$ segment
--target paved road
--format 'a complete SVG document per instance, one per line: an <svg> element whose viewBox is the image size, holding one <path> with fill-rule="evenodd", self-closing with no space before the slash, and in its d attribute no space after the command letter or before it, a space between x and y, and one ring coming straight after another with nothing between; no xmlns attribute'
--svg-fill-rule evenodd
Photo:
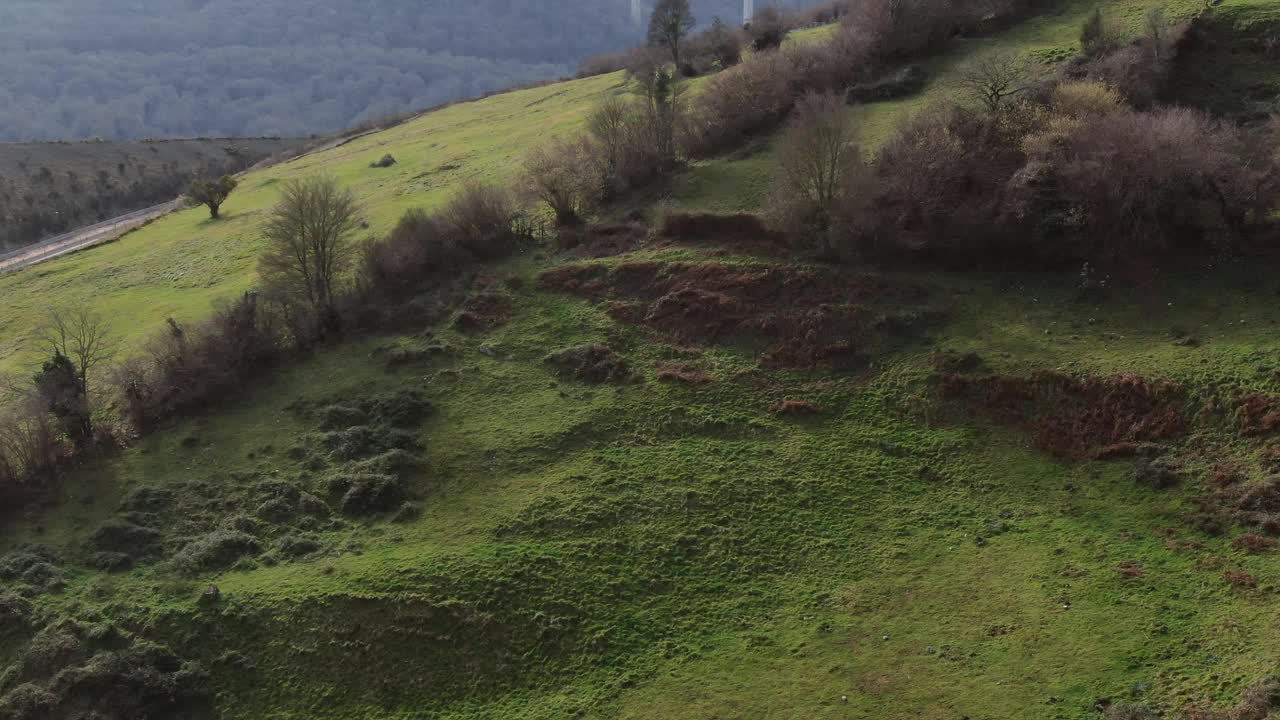
<svg viewBox="0 0 1280 720"><path fill-rule="evenodd" d="M111 240L144 223L180 207L180 201L174 200L137 211L51 238L6 254L0 254L0 273L10 272L72 252Z"/></svg>

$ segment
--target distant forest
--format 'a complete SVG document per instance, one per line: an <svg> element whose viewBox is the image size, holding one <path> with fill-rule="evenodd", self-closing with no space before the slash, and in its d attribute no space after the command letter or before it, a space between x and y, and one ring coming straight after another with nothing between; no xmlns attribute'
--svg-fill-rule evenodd
<svg viewBox="0 0 1280 720"><path fill-rule="evenodd" d="M219 136L294 136L331 132L391 114L473 96L519 83L570 75L582 56L637 44L644 34L630 22L630 0L318 0L304 3L286 0L6 0L0 7L0 141ZM699 25L719 16L730 22L741 21L741 0L692 0ZM788 0L783 5L813 4Z"/></svg>

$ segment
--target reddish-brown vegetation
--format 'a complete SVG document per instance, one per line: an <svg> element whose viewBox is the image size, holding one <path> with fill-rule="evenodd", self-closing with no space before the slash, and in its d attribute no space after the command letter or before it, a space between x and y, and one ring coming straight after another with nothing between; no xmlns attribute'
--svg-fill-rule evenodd
<svg viewBox="0 0 1280 720"><path fill-rule="evenodd" d="M1252 436L1268 434L1280 427L1280 397L1261 393L1251 393L1240 399L1236 411L1236 418L1239 430L1243 435Z"/></svg>
<svg viewBox="0 0 1280 720"><path fill-rule="evenodd" d="M770 405L768 409L770 413L781 415L797 415L797 416L821 414L823 410L821 406L810 401L789 399L784 399Z"/></svg>
<svg viewBox="0 0 1280 720"><path fill-rule="evenodd" d="M1211 534L1220 534L1226 526L1233 523L1256 530L1261 534L1273 537L1280 536L1280 478L1273 477L1259 482L1239 482L1220 488L1209 494L1196 499L1199 510L1193 517L1193 522Z"/></svg>
<svg viewBox="0 0 1280 720"><path fill-rule="evenodd" d="M510 297L496 290L497 279L483 275L474 282L472 294L467 297L454 323L459 329L474 330L490 329L506 323L511 318L512 306Z"/></svg>
<svg viewBox="0 0 1280 720"><path fill-rule="evenodd" d="M454 324L461 329L488 329L504 324L509 320L512 308L508 297L490 291L484 291L468 297L464 305Z"/></svg>
<svg viewBox="0 0 1280 720"><path fill-rule="evenodd" d="M1239 536L1232 543L1235 548L1251 553L1260 553L1275 547L1277 543L1275 539L1251 533Z"/></svg>
<svg viewBox="0 0 1280 720"><path fill-rule="evenodd" d="M657 376L660 381L675 382L681 382L694 385L712 383L712 377L701 369L685 363L671 362L660 362L656 364Z"/></svg>
<svg viewBox="0 0 1280 720"><path fill-rule="evenodd" d="M1246 477L1244 471L1240 466L1229 463L1220 463L1214 465L1211 469L1208 480L1213 487L1221 489L1235 485L1243 481Z"/></svg>
<svg viewBox="0 0 1280 720"><path fill-rule="evenodd" d="M1166 440L1183 435L1188 428L1184 413L1185 389L1179 384L1131 375L1118 375L1103 377L1075 377L1051 371L1041 371L1028 376L989 375L976 377L941 375L941 388L944 396L968 401L1002 419L1023 424L1038 447L1060 457L1083 459L1114 455L1116 448L1132 443Z"/></svg>
<svg viewBox="0 0 1280 720"><path fill-rule="evenodd" d="M659 218L656 233L659 239L670 242L684 244L708 244L736 250L776 253L785 251L788 246L786 236L770 229L759 216L748 213L724 214L706 213L666 212Z"/></svg>
<svg viewBox="0 0 1280 720"><path fill-rule="evenodd" d="M595 258L619 255L635 249L646 239L647 231L645 227L637 223L606 223L560 228L557 238L559 248L576 257L585 258Z"/></svg>
<svg viewBox="0 0 1280 720"><path fill-rule="evenodd" d="M891 287L879 277L843 275L796 267L734 266L718 263L629 262L610 267L595 265L569 265L545 272L539 280L544 288L569 292L596 300L609 300L608 311L617 320L649 326L681 342L760 339L768 344L761 357L763 365L779 367L848 366L856 363L870 333L889 324L872 314L865 304L889 294Z"/></svg>
<svg viewBox="0 0 1280 720"><path fill-rule="evenodd" d="M1252 589L1257 587L1257 579L1252 575L1242 570L1228 570L1223 573L1223 580L1234 588L1239 589Z"/></svg>
<svg viewBox="0 0 1280 720"><path fill-rule="evenodd" d="M1117 573L1123 577L1129 579L1134 579L1142 577L1145 573L1143 566L1139 563L1135 561L1126 561L1119 564L1116 569Z"/></svg>

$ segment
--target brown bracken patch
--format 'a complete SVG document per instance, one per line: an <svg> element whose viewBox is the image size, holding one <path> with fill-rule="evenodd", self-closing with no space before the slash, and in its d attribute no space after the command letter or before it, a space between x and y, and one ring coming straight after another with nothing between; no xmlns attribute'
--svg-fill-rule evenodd
<svg viewBox="0 0 1280 720"><path fill-rule="evenodd" d="M1185 389L1176 383L1126 374L1098 377L1075 377L1052 371L1040 371L1027 376L986 375L974 377L955 374L940 375L940 386L944 397L964 400L1003 420L1023 424L1038 447L1059 457L1081 459L1115 457L1136 452L1139 443L1173 439L1187 433L1187 422L1184 415Z"/></svg>
<svg viewBox="0 0 1280 720"><path fill-rule="evenodd" d="M656 366L657 376L660 381L671 382L681 382L694 385L705 384L712 382L711 376L704 371L694 366L685 363L671 362L658 362Z"/></svg>
<svg viewBox="0 0 1280 720"><path fill-rule="evenodd" d="M1145 573L1141 564L1135 561L1126 561L1119 564L1116 569L1117 573L1126 578L1132 579L1142 577Z"/></svg>
<svg viewBox="0 0 1280 720"><path fill-rule="evenodd" d="M1275 539L1255 534L1250 533L1239 536L1232 542L1233 546L1246 552L1251 553L1260 553L1275 547L1277 543Z"/></svg>
<svg viewBox="0 0 1280 720"><path fill-rule="evenodd" d="M1195 499L1199 511L1192 515L1192 522L1207 534L1220 535L1231 523L1252 529L1263 535L1273 537L1280 536L1280 478L1271 477L1259 481L1251 482L1239 481L1217 488L1212 492Z"/></svg>
<svg viewBox="0 0 1280 720"><path fill-rule="evenodd" d="M758 340L765 346L760 362L767 367L851 367L860 363L871 333L901 330L922 319L918 316L880 317L868 308L869 302L890 296L908 300L923 293L892 288L883 278L871 275L847 275L793 266L729 265L716 262L700 263L640 261L608 266L593 264L565 265L542 274L540 286L606 302L609 315L622 322L648 326L681 343L722 341L736 338Z"/></svg>
<svg viewBox="0 0 1280 720"><path fill-rule="evenodd" d="M1257 579L1252 575L1242 570L1228 570L1223 573L1223 580L1234 588L1239 589L1251 589L1257 587Z"/></svg>
<svg viewBox="0 0 1280 720"><path fill-rule="evenodd" d="M747 213L728 214L696 213L670 211L660 216L655 233L660 241L690 245L710 245L730 250L768 254L780 254L788 249L786 235L770 230L759 216Z"/></svg>
<svg viewBox="0 0 1280 720"><path fill-rule="evenodd" d="M772 403L769 408L770 413L782 415L814 415L822 413L822 408L818 405L809 401L788 399Z"/></svg>
<svg viewBox="0 0 1280 720"><path fill-rule="evenodd" d="M464 302L455 321L455 326L464 330L485 330L505 324L510 319L513 309L510 297L497 290L498 282L496 278L482 276L475 281L471 293Z"/></svg>
<svg viewBox="0 0 1280 720"><path fill-rule="evenodd" d="M1236 410L1236 419L1240 434L1248 436L1257 436L1271 433L1280 427L1280 397L1259 393L1253 393L1244 396L1239 400Z"/></svg>
<svg viewBox="0 0 1280 720"><path fill-rule="evenodd" d="M557 240L559 248L576 257L583 258L595 258L619 255L632 251L642 244L647 234L646 226L636 223L607 223L605 224L592 224L563 228L558 233Z"/></svg>

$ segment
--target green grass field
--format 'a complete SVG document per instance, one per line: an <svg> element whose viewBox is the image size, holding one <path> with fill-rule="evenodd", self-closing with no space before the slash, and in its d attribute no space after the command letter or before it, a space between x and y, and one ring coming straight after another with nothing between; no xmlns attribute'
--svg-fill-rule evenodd
<svg viewBox="0 0 1280 720"><path fill-rule="evenodd" d="M514 308L510 322L484 332L438 328L354 339L262 379L214 408L67 474L54 501L7 521L0 554L33 542L59 548L65 589L32 595L37 614L151 637L210 670L217 716L228 718L472 719L1099 718L1099 700L1139 703L1172 714L1192 703L1227 705L1280 662L1274 599L1280 585L1280 553L1249 554L1187 522L1210 464L1236 458L1260 478L1266 438L1240 437L1229 408L1243 392L1280 393L1277 282L1268 267L1245 263L1183 268L1100 303L1079 298L1074 276L1015 273L888 273L883 282L921 287L920 297L879 311L944 308L944 321L890 333L861 372L764 369L752 337L690 347L611 317L605 306L539 286L541 272L571 260L543 248L488 269ZM3 370L28 373L33 358L29 335L40 306L91 298L135 348L167 318L198 319L216 302L252 286L257 224L283 179L325 171L351 185L366 204L371 232L383 231L407 208L436 206L467 179L508 180L531 145L574 128L601 93L626 92L620 75L611 75L457 104L392 129L246 177L217 224L195 210L171 216L110 245L1 278ZM976 352L992 372L1021 376L1044 368L1101 375L1130 373L1182 383L1198 413L1172 450L1188 464L1184 482L1160 491L1133 481L1133 460L1067 462L1038 450L1025 431L939 403L933 386L937 351ZM436 411L412 430L422 464L407 473L420 516L351 518L329 510L274 517L262 494L282 483L323 498L328 478L360 466L316 451L322 427L300 408L349 403L411 390L426 394ZM1074 3L985 40L961 41L929 64L934 79L924 97L857 108L872 148L910 111L948 92L947 75L976 54L1006 47L1053 56L1070 47L1089 4ZM654 204L716 210L754 209L767 187L772 157L766 137L737 154L695 165L656 193ZM156 529L156 554L117 574L94 570L90 538L141 488L173 491L160 515L129 516ZM603 342L627 358L633 382L594 384L558 377L543 360L552 350ZM231 525L250 527L261 548L221 567L191 569L179 549ZM713 249L646 247L631 254L588 262L608 267L631 261L781 263ZM661 381L656 367L676 360L708 375L705 385ZM21 666L25 636L0 636L0 666ZM420 363L389 368L390 350L444 346ZM817 416L775 415L769 405L788 398L818 404ZM283 542L297 535L315 541L317 551L291 560ZM1222 572L1239 569L1257 577L1258 588L1232 589ZM1106 5L1132 20L1146 4L1126 1ZM221 593L212 607L196 600L211 582ZM399 161L390 169L368 167L388 151Z"/></svg>

